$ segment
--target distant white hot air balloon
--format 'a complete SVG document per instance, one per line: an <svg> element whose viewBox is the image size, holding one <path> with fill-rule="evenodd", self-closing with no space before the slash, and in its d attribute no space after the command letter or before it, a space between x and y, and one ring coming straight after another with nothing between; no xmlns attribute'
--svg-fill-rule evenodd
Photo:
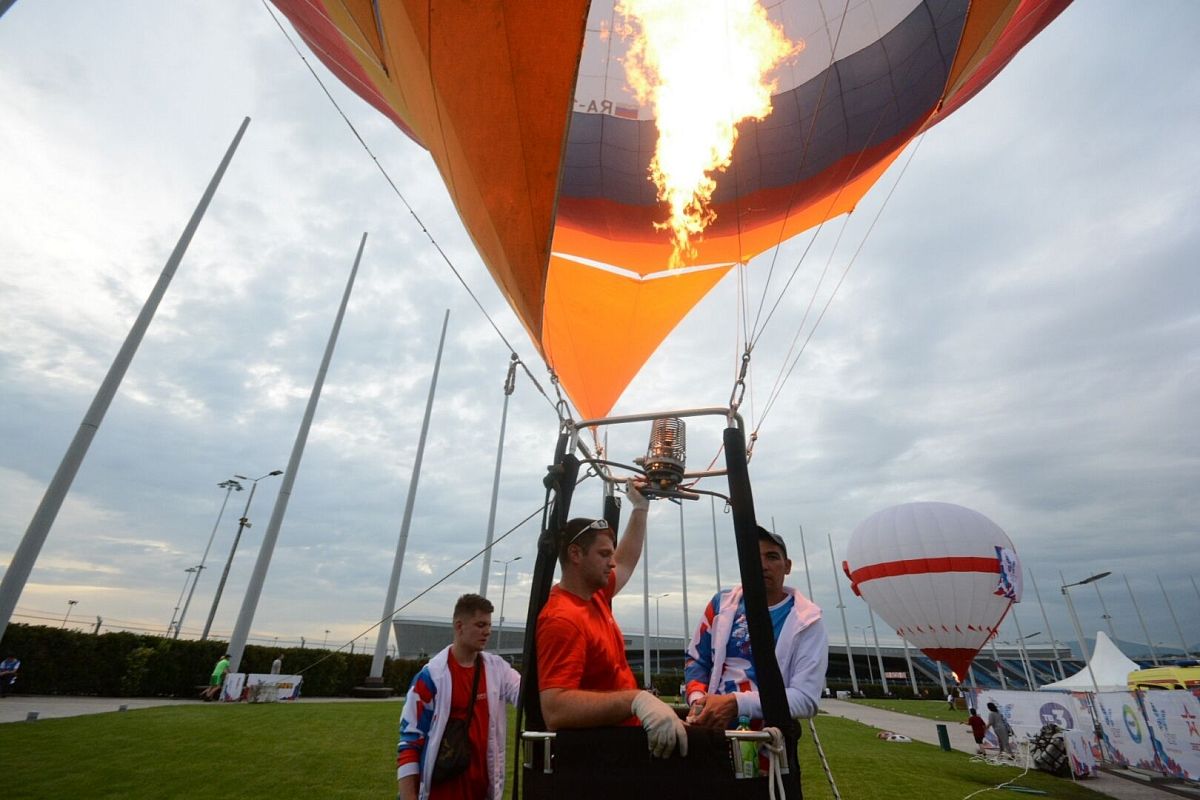
<svg viewBox="0 0 1200 800"><path fill-rule="evenodd" d="M1012 603L1021 601L1021 572L1013 544L1002 529L982 514L957 505L939 502L916 502L883 509L862 522L852 535L843 567L855 592L902 637L931 658L946 664L962 679L977 653L994 635Z"/></svg>

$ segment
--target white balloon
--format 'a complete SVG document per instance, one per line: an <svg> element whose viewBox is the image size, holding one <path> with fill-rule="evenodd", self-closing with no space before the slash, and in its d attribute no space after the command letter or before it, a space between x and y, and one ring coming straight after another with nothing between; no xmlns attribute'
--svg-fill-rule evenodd
<svg viewBox="0 0 1200 800"><path fill-rule="evenodd" d="M853 532L843 566L855 590L896 633L934 659L948 664L962 681L975 655L992 638L1012 603L1021 600L1021 570L1012 542L1002 529L984 515L961 506L940 502L915 502L883 509L862 522Z"/></svg>

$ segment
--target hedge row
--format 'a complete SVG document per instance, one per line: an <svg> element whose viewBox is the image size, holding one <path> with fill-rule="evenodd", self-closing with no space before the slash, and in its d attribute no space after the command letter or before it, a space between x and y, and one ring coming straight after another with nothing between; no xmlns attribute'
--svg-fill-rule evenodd
<svg viewBox="0 0 1200 800"><path fill-rule="evenodd" d="M176 640L155 636L118 632L95 634L36 625L10 624L0 645L0 658L14 655L22 661L19 679L14 690L20 693L135 697L194 697L210 677L214 666L229 645L223 641ZM283 654L284 673L304 675L302 696L349 696L353 688L363 684L370 671L372 655L367 653L352 655L315 648L278 648L250 645L245 648L240 671L267 673L276 655ZM406 691L422 660L385 659L383 681L400 695Z"/></svg>

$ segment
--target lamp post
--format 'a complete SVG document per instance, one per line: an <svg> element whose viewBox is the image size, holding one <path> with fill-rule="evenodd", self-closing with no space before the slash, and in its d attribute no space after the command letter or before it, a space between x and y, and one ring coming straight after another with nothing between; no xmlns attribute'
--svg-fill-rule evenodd
<svg viewBox="0 0 1200 800"><path fill-rule="evenodd" d="M229 479L218 484L218 488L224 488L226 492L211 533L200 562L196 567L196 574L192 581L192 585L174 628L173 638L178 639L183 620L190 605L196 586L204 568L206 560L225 509L230 495L232 491L243 491L243 487L237 480Z"/></svg>
<svg viewBox="0 0 1200 800"><path fill-rule="evenodd" d="M510 563L520 560L523 557L519 555L502 562L504 566L499 622L497 633L496 648L497 653L500 653L501 649L503 629L505 619L504 614L508 568Z"/></svg>
<svg viewBox="0 0 1200 800"><path fill-rule="evenodd" d="M328 629L324 629L324 637L323 642L322 649L327 649L327 645L328 635L331 631Z"/></svg>
<svg viewBox="0 0 1200 800"><path fill-rule="evenodd" d="M656 640L655 654L656 658L656 672L661 673L661 636L660 607L659 602L661 598L669 595L669 592L657 595L653 597L655 604L656 626L655 636Z"/></svg>
<svg viewBox="0 0 1200 800"><path fill-rule="evenodd" d="M185 580L175 606L173 610L171 620L168 625L167 634L175 632L177 637L178 625L178 616L183 600L184 595L187 591L193 575L198 571L196 566L185 568Z"/></svg>
<svg viewBox="0 0 1200 800"><path fill-rule="evenodd" d="M201 636L201 641L207 640L232 563L237 548L244 529L251 526L247 515L257 487L257 482L267 477L282 475L283 470L274 470L253 480L241 475L235 475L234 478L244 481L251 481L252 487L243 514L239 520L239 525L231 549L215 594L211 609Z"/></svg>
<svg viewBox="0 0 1200 800"><path fill-rule="evenodd" d="M59 627L64 629L68 619L73 608L78 602L77 600L68 600L68 608L63 620L62 625Z"/></svg>
<svg viewBox="0 0 1200 800"><path fill-rule="evenodd" d="M1066 601L1071 618L1076 631L1083 657L1096 694L1099 694L1099 689L1086 648L1083 632L1075 610L1068 590L1072 587L1088 584L1108 576L1112 572L1107 571L1090 576L1083 580L1067 585L1060 572L1060 580L1064 580L1061 586L1061 592Z"/></svg>

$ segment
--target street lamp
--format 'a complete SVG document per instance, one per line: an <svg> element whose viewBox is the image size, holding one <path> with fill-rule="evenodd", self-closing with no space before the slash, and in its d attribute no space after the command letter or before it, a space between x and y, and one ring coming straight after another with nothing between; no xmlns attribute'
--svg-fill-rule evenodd
<svg viewBox="0 0 1200 800"><path fill-rule="evenodd" d="M283 474L282 470L274 470L253 480L241 475L235 475L234 478L244 481L251 481L252 487L243 514L240 519L238 528L212 604L208 618L201 636L201 641L207 640L232 563L237 548L244 529L251 526L247 515L257 487L257 482L267 477L277 476Z"/></svg>
<svg viewBox="0 0 1200 800"><path fill-rule="evenodd" d="M660 610L659 602L661 598L669 596L670 592L652 596L655 603L656 627L655 637L657 641L656 644L656 672L661 673L661 633Z"/></svg>
<svg viewBox="0 0 1200 800"><path fill-rule="evenodd" d="M328 629L324 629L324 637L323 642L322 649L327 649L327 645L328 635L331 631Z"/></svg>
<svg viewBox="0 0 1200 800"><path fill-rule="evenodd" d="M62 623L61 628L65 628L68 619L73 608L78 602L77 600L68 600L68 608L65 616Z"/></svg>
<svg viewBox="0 0 1200 800"><path fill-rule="evenodd" d="M196 573L182 611L175 625L173 638L178 639L183 620L190 605L196 586L204 568L206 560L225 509L230 495L232 491L243 491L243 487L237 480L229 479L218 484L218 488L224 488L226 492L201 560L195 569Z"/></svg>
<svg viewBox="0 0 1200 800"><path fill-rule="evenodd" d="M1096 694L1099 694L1099 690L1087 651L1083 632L1069 593L1069 588L1088 584L1108 576L1112 572L1106 571L1091 576L1083 580L1069 584L1063 583L1060 588L1066 601L1071 618L1076 631L1083 657ZM1060 580L1065 580L1060 571Z"/></svg>
<svg viewBox="0 0 1200 800"><path fill-rule="evenodd" d="M185 569L185 580L173 611L171 620L168 626L167 633L175 632L177 637L178 629L178 616L183 599L184 593L187 592L189 583L192 579L193 574L197 572L197 567L193 566Z"/></svg>
<svg viewBox="0 0 1200 800"><path fill-rule="evenodd" d="M504 566L499 622L497 633L496 648L497 653L500 653L502 640L503 628L505 619L504 614L508 568L509 564L522 558L523 557L519 555L502 562Z"/></svg>

